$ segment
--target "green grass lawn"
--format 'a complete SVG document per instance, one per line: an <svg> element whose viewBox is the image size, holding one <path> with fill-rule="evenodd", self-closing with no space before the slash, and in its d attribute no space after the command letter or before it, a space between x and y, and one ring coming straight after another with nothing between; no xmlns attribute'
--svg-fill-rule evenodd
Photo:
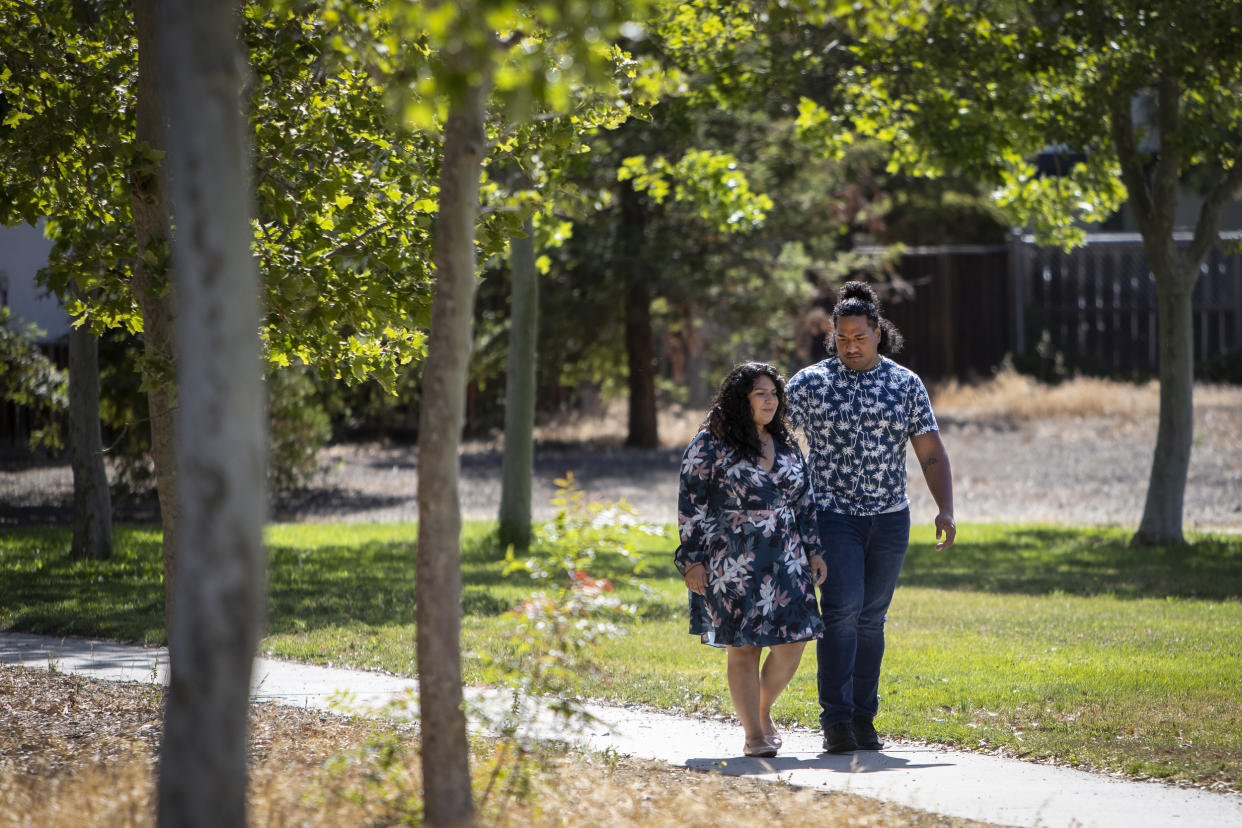
<svg viewBox="0 0 1242 828"><path fill-rule="evenodd" d="M1127 531L968 524L952 549L936 553L929 527L917 527L890 616L879 729L886 734L1150 776L1242 787L1242 537L1196 537L1193 547L1131 550ZM414 578L415 530L411 525L302 525L269 528L269 615L263 649L274 656L414 673ZM69 562L69 529L10 529L0 540L0 629L159 642L163 641L158 528L117 527L114 561ZM638 609L620 638L607 640L593 652L599 670L583 672L580 691L589 696L705 713L730 713L722 652L702 646L685 632L685 592L671 564L671 540L634 531L630 540L651 562L638 579L645 589L621 583L630 568L618 555L600 555L591 574L616 579L618 595ZM463 537L463 649L492 655L509 646L510 609L530 594L533 584L525 573L506 574L488 524L468 524ZM816 723L813 648L808 648L802 669L778 708L779 720ZM467 658L467 680L484 679L482 662Z"/></svg>

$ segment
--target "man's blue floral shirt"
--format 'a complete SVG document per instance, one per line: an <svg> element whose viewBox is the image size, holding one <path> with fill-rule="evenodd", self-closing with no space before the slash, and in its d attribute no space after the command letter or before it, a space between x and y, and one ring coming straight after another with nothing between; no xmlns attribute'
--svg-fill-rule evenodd
<svg viewBox="0 0 1242 828"><path fill-rule="evenodd" d="M847 369L836 356L800 370L789 382L786 390L790 421L806 438L817 507L842 514L866 516L898 510L908 503L906 492L906 446L909 438L938 429L926 389L917 374L885 357L873 368L859 372Z"/></svg>

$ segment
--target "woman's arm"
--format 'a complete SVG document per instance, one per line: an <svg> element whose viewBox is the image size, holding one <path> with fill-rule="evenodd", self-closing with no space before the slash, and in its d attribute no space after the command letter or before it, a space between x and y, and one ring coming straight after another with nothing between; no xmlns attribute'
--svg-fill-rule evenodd
<svg viewBox="0 0 1242 828"><path fill-rule="evenodd" d="M681 468L678 507L678 527L681 542L674 556L674 562L690 590L703 595L706 591L708 539L712 532L714 521L711 504L712 477L717 455L715 440L706 432L701 432L692 440L683 457Z"/></svg>

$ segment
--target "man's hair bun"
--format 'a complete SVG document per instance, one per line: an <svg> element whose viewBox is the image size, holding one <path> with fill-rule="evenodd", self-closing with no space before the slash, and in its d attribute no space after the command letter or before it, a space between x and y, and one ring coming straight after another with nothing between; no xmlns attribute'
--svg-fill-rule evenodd
<svg viewBox="0 0 1242 828"><path fill-rule="evenodd" d="M838 295L839 302L843 302L850 299L856 299L876 305L878 305L878 296L874 289L867 283L860 281L851 281L844 284L840 289Z"/></svg>

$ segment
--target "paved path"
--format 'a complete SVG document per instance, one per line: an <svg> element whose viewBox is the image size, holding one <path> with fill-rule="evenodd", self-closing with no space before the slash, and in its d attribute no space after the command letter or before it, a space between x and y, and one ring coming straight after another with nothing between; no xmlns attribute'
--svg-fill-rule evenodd
<svg viewBox="0 0 1242 828"><path fill-rule="evenodd" d="M1015 826L1105 828L1242 827L1242 796L1181 789L1155 783L1130 782L1073 770L964 752L896 743L880 752L861 752L848 756L821 755L818 732L787 731L781 755L773 760L741 758L739 729L733 724L627 708L592 705L588 710L600 720L580 733L559 732L550 721L539 725L541 734L571 738L590 747L699 769L787 782L802 787L855 793L943 814ZM166 682L167 651L96 640L0 633L0 663L56 669L111 681ZM416 682L383 674L260 659L255 664L253 698L292 705L327 708L345 692L361 707L379 707L416 689Z"/></svg>

